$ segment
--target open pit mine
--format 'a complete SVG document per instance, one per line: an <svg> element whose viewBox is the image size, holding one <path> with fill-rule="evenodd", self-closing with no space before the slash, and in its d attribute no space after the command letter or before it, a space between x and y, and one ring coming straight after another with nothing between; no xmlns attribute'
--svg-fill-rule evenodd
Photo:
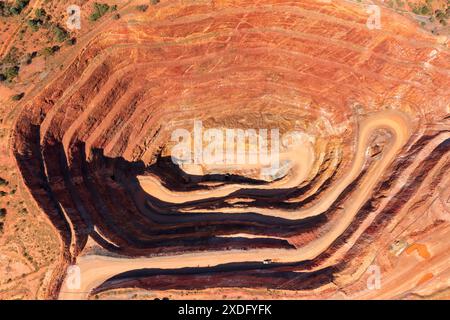
<svg viewBox="0 0 450 320"><path fill-rule="evenodd" d="M120 17L106 14L88 31L80 30L75 45L52 56L59 66L44 74L19 102L12 116L7 148L23 194L32 210L30 214L40 216L54 231L58 253L54 267L46 271L44 299L151 299L165 297L203 299L243 298L278 299L450 299L450 53L447 35L429 33L413 20L380 4L378 10L368 10L368 4L348 1L270 1L161 1L142 7L143 0L121 3L116 10ZM374 11L380 19L370 19Z"/></svg>

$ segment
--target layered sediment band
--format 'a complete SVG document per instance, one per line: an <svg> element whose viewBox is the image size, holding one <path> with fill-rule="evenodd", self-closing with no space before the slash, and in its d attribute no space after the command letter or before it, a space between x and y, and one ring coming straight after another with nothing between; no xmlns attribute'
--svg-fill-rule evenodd
<svg viewBox="0 0 450 320"><path fill-rule="evenodd" d="M276 1L257 4L250 1L225 1L213 6L207 3L169 4L138 14L125 6L120 22L105 22L97 32L80 42L68 56L70 63L41 91L26 102L13 136L14 153L24 181L36 201L60 234L64 250L62 268L75 263L81 268L81 288L73 289L62 286L62 272L54 279L52 295L62 298L79 298L108 289L137 285L154 289L186 289L230 286L280 288L295 290L318 290L331 284L336 276L368 257L370 245L385 234L387 225L399 216L425 180L432 176L431 193L436 188L448 168L449 120L438 112L432 117L426 109L448 100L449 62L447 49L442 49L434 61L428 57L439 45L433 37L419 32L407 23L386 23L381 30L368 30L364 7L339 1L333 3ZM171 161L172 133L178 129L191 130L194 121L202 121L205 128L227 129L276 128L284 135L294 130L310 137L295 149L284 150L280 158L290 161L286 171L272 179L260 179L256 174L261 166L198 166L190 170Z"/></svg>

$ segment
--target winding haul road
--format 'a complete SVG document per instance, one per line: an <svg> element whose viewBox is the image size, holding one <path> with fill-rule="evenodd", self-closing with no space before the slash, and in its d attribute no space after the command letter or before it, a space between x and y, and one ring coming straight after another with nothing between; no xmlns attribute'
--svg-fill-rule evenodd
<svg viewBox="0 0 450 320"><path fill-rule="evenodd" d="M76 264L80 268L81 286L75 289L67 285L70 280L67 276L60 291L59 299L85 299L93 289L117 274L132 270L145 268L170 269L193 267L207 267L230 263L261 262L267 258L282 263L298 262L314 258L327 249L348 227L361 207L368 198L379 179L411 136L410 121L406 115L397 111L387 110L370 115L359 123L358 136L353 163L350 170L318 204L306 210L301 210L294 212L286 212L278 210L266 210L261 214L280 217L293 220L321 214L326 211L349 184L360 174L365 162L367 146L370 139L378 129L386 129L392 134L392 139L385 147L380 157L369 169L351 200L347 202L337 218L327 223L327 232L298 249L263 249L198 252L168 256L133 258L118 258L95 255L79 256ZM225 190L212 190L206 194L186 193L186 199L167 190L155 191L155 187L161 188L161 185L154 185L146 190L163 199L182 202L195 198L223 196ZM304 156L313 159L310 149L306 148ZM303 176L302 172L294 172Z"/></svg>

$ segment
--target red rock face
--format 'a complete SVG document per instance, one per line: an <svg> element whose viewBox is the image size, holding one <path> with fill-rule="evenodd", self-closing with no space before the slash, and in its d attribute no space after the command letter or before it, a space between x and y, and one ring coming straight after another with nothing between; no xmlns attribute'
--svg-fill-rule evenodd
<svg viewBox="0 0 450 320"><path fill-rule="evenodd" d="M28 102L18 120L13 137L13 150L24 181L37 203L58 231L63 243L64 266L55 277L53 295L58 296L63 280L64 267L78 262L83 276L96 268L111 266L101 279L87 274L83 289L99 292L115 287L141 286L153 289L195 289L233 287L303 290L299 297L338 297L341 291L352 297L402 297L409 289L426 290L439 287L429 276L417 287L424 267L435 275L447 273L441 263L448 260L448 216L449 120L449 53L445 40L426 34L403 17L382 9L380 30L367 28L368 14L363 6L339 1L324 3L316 1L266 1L262 4L249 1L226 1L218 3L167 4L140 14L126 7L120 21L107 22L80 41L67 58L69 64L49 81L47 86ZM296 130L310 139L287 158L295 164L279 178L270 180L258 179L254 168L223 166L220 170L203 166L201 175L174 164L170 158L173 130L186 128L191 134L194 121L202 120L205 129L279 129L281 135ZM398 271L395 266L409 263L403 249L419 240L428 243L434 253L413 270ZM387 284L375 290L366 287L367 271L372 264L380 269ZM114 259L104 252L117 254Z"/></svg>

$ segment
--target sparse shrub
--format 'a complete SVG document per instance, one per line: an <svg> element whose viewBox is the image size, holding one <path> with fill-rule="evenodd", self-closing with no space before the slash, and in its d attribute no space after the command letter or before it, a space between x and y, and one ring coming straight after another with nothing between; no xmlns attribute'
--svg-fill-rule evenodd
<svg viewBox="0 0 450 320"><path fill-rule="evenodd" d="M21 100L24 96L25 94L22 92L18 94L12 96L11 98L13 101L17 101Z"/></svg>
<svg viewBox="0 0 450 320"><path fill-rule="evenodd" d="M16 7L20 9L21 12L28 4L29 4L30 0L16 0Z"/></svg>
<svg viewBox="0 0 450 320"><path fill-rule="evenodd" d="M12 15L19 15L23 10L29 3L29 0L16 0L15 5L16 6L12 6L8 5L9 10Z"/></svg>
<svg viewBox="0 0 450 320"><path fill-rule="evenodd" d="M6 80L10 82L11 81L18 76L20 68L18 67L20 66L14 66L6 69L5 72Z"/></svg>
<svg viewBox="0 0 450 320"><path fill-rule="evenodd" d="M39 8L35 10L35 14L36 18L40 19L41 18L45 18L46 16L46 12L43 8Z"/></svg>
<svg viewBox="0 0 450 320"><path fill-rule="evenodd" d="M115 14L111 17L115 20L116 20L120 19L120 15L118 12L117 14Z"/></svg>
<svg viewBox="0 0 450 320"><path fill-rule="evenodd" d="M0 186L7 186L8 185L8 181L0 177Z"/></svg>
<svg viewBox="0 0 450 320"><path fill-rule="evenodd" d="M136 6L136 9L139 11L143 12L147 11L148 7L148 5L140 5Z"/></svg>
<svg viewBox="0 0 450 320"><path fill-rule="evenodd" d="M117 5L112 5L110 8L111 11L117 11L118 8Z"/></svg>
<svg viewBox="0 0 450 320"><path fill-rule="evenodd" d="M7 17L11 16L11 5L9 3L2 1L0 1L0 16L3 17Z"/></svg>
<svg viewBox="0 0 450 320"><path fill-rule="evenodd" d="M161 0L150 0L151 4L154 5L158 4L160 1Z"/></svg>
<svg viewBox="0 0 450 320"><path fill-rule="evenodd" d="M41 8L39 8L35 10L35 18L33 19L28 20L28 25L34 32L38 31L39 28L45 24L45 20L47 20L47 18L45 10Z"/></svg>
<svg viewBox="0 0 450 320"><path fill-rule="evenodd" d="M58 46L53 46L51 47L47 47L41 50L40 53L42 55L45 57L51 56L52 55L58 51L59 51L60 47Z"/></svg>
<svg viewBox="0 0 450 320"><path fill-rule="evenodd" d="M74 36L73 38L69 38L71 39L66 40L66 44L69 45L75 45L76 43L76 39Z"/></svg>
<svg viewBox="0 0 450 320"><path fill-rule="evenodd" d="M109 8L109 4L99 3L95 2L93 6L94 6L94 10L92 14L90 15L89 20L92 21L96 21L99 19L108 12Z"/></svg>
<svg viewBox="0 0 450 320"><path fill-rule="evenodd" d="M18 50L17 47L13 46L4 58L3 57L2 63L11 65L14 64L18 64L20 55Z"/></svg>
<svg viewBox="0 0 450 320"><path fill-rule="evenodd" d="M2 74L0 74L0 82L2 82L6 80L7 79L6 75Z"/></svg>
<svg viewBox="0 0 450 320"><path fill-rule="evenodd" d="M37 52L35 51L31 52L33 53L27 53L25 57L25 62L27 65L31 64L33 59L37 56Z"/></svg>
<svg viewBox="0 0 450 320"><path fill-rule="evenodd" d="M10 13L13 15L18 15L20 14L20 10L16 7L11 7L10 9Z"/></svg>
<svg viewBox="0 0 450 320"><path fill-rule="evenodd" d="M36 19L31 19L27 21L27 23L30 28L33 32L35 32L39 30L39 28L41 25L42 24L40 20Z"/></svg>
<svg viewBox="0 0 450 320"><path fill-rule="evenodd" d="M430 13L430 11L429 7L424 5L420 10L420 12L422 15L426 15Z"/></svg>
<svg viewBox="0 0 450 320"><path fill-rule="evenodd" d="M59 42L63 42L63 41L67 40L68 36L69 36L68 32L62 27L59 25L55 25L53 28L53 32L55 36L57 41Z"/></svg>

